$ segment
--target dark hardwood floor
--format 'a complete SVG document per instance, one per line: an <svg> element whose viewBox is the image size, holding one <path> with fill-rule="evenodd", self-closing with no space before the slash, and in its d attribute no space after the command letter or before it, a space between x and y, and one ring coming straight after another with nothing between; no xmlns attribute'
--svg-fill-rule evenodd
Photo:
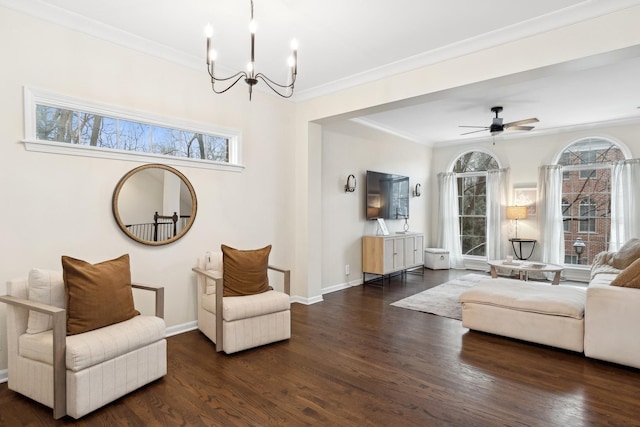
<svg viewBox="0 0 640 427"><path fill-rule="evenodd" d="M325 295L325 302L309 306L292 304L292 339L230 356L215 352L213 344L196 330L169 338L168 372L167 376L77 421L67 417L57 422L52 419L51 410L9 391L6 384L0 385L0 426L78 425L83 426L250 426L307 425L338 426L640 426L640 371L590 359L578 354L467 330L456 320L394 307L390 303L469 272L465 271L426 271L424 276L409 274L403 282L399 276L383 287L361 286Z"/></svg>

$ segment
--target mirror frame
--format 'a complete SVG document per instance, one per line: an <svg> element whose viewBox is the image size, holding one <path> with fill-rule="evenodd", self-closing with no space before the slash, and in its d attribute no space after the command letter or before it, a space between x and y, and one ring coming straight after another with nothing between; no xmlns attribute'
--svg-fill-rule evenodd
<svg viewBox="0 0 640 427"><path fill-rule="evenodd" d="M112 209L115 220L121 230L130 238L140 243L147 245L156 246L165 245L176 241L185 235L194 223L197 211L197 200L195 191L189 180L179 171L169 166L162 164L146 164L131 170L120 179L114 191L112 199ZM118 205L118 199L121 191L124 185L130 177L139 172L151 168L156 168L165 170L173 173L178 176L187 187L190 193L192 204L192 210L190 219L183 229L177 234L171 238L160 241L155 241L145 240L140 238L129 231L120 217Z"/></svg>

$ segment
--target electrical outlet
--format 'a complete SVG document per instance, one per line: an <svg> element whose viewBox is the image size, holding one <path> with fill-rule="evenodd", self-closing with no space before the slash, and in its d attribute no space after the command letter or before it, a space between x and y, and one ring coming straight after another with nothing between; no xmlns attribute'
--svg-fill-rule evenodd
<svg viewBox="0 0 640 427"><path fill-rule="evenodd" d="M350 266L351 265L347 264L345 266L345 274L348 275L350 274Z"/></svg>

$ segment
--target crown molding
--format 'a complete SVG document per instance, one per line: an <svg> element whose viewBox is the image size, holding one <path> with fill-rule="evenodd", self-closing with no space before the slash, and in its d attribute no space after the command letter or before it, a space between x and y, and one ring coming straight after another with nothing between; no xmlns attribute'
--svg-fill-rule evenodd
<svg viewBox="0 0 640 427"><path fill-rule="evenodd" d="M353 87L424 67L525 38L622 10L628 8L640 5L640 0L616 0L608 1L586 0L579 4L575 5L494 31L444 46L360 73L319 86L297 92L293 99L297 102L304 101L333 93Z"/></svg>
<svg viewBox="0 0 640 427"><path fill-rule="evenodd" d="M585 0L575 5L488 33L461 41L334 81L304 90L298 90L290 100L296 102L300 102L399 74L496 46L587 20L635 6L640 5L640 0ZM105 24L40 0L0 0L0 5L118 45L166 60L196 70L202 70L202 60L198 57Z"/></svg>

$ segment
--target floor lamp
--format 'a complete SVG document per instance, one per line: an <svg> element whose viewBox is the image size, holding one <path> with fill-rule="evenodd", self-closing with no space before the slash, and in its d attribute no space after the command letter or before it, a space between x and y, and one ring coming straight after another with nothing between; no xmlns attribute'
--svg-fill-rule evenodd
<svg viewBox="0 0 640 427"><path fill-rule="evenodd" d="M508 206L506 214L507 214L507 219L511 220L515 220L515 238L518 239L517 233L517 229L518 219L527 219L528 209L526 206Z"/></svg>

